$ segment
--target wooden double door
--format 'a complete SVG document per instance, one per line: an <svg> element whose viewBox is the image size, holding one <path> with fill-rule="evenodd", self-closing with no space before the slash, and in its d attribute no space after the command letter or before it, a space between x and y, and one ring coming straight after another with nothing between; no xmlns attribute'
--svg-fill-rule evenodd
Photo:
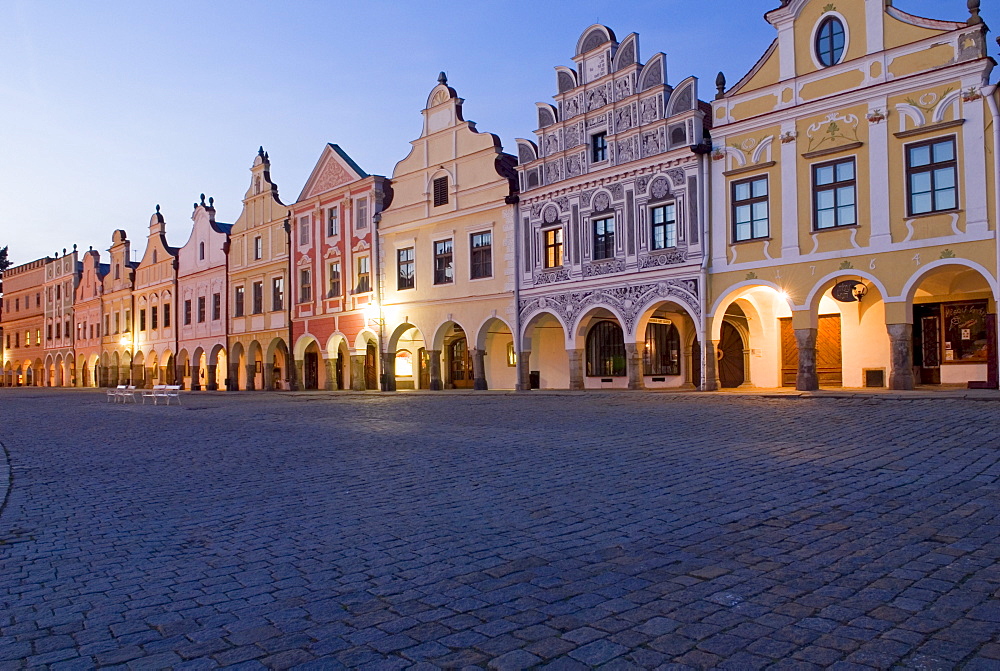
<svg viewBox="0 0 1000 671"><path fill-rule="evenodd" d="M474 381L473 368L466 338L462 337L451 342L447 349L448 366L450 382L454 388L472 388Z"/></svg>
<svg viewBox="0 0 1000 671"><path fill-rule="evenodd" d="M818 319L818 327L816 345L817 375L820 387L843 387L841 331L841 315L821 315ZM781 330L782 386L795 387L798 368L798 349L791 318L780 318Z"/></svg>

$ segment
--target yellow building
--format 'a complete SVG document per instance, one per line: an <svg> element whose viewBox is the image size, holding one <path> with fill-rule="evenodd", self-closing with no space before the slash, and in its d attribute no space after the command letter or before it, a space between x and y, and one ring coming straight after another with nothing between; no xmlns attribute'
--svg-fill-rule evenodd
<svg viewBox="0 0 1000 671"><path fill-rule="evenodd" d="M971 15L965 23L914 17L881 0L788 0L765 16L778 35L751 71L727 91L721 74L713 107L711 297L708 326L718 370L707 369L709 387L885 387L908 390L916 384L996 383L997 207L997 90L988 80L995 62L986 54L986 27L978 16L978 1L970 2ZM948 0L956 11L966 3Z"/></svg>
<svg viewBox="0 0 1000 671"><path fill-rule="evenodd" d="M98 377L102 386L115 386L129 383L131 377L132 355L135 345L132 327L132 318L134 303L132 291L135 283L135 263L131 261L131 244L124 230L113 231L111 245L108 251L110 255L109 272L104 275L101 289L103 325L101 329L101 362Z"/></svg>
<svg viewBox="0 0 1000 671"><path fill-rule="evenodd" d="M280 200L277 185L271 180L269 157L261 146L251 168L251 182L243 200L243 210L230 232L228 317L229 321L230 389L290 389L289 375L295 372L289 364L289 345L290 339L289 302L288 209ZM259 310L254 309L254 292L259 292Z"/></svg>
<svg viewBox="0 0 1000 671"><path fill-rule="evenodd" d="M512 326L514 322L513 230L516 189L515 157L504 153L497 135L477 132L475 124L463 119L463 102L441 72L438 85L432 89L423 112L423 130L407 157L397 164L392 179L392 203L381 215L377 273L382 291L381 310L374 310L370 318L378 327L382 348L384 388L514 388L515 380Z"/></svg>
<svg viewBox="0 0 1000 671"><path fill-rule="evenodd" d="M178 349L176 317L174 311L177 292L177 249L167 244L164 219L157 205L156 212L151 216L145 252L135 270L135 279L133 295L132 332L135 353L132 364L132 383L139 387L150 387L154 384L173 384L176 377L174 358Z"/></svg>

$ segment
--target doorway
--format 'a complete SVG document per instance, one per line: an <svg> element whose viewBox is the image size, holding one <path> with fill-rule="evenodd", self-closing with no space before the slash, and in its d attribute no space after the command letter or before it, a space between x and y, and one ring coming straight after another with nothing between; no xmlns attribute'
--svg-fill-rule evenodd
<svg viewBox="0 0 1000 671"><path fill-rule="evenodd" d="M448 348L448 359L450 382L454 388L473 388L473 377L471 361L467 345L467 339L463 337L452 341Z"/></svg>
<svg viewBox="0 0 1000 671"><path fill-rule="evenodd" d="M378 389L377 370L377 351L374 343L370 342L367 345L364 365L365 389L372 390Z"/></svg>
<svg viewBox="0 0 1000 671"><path fill-rule="evenodd" d="M303 365L304 385L305 389L310 390L314 390L318 389L319 373L319 357L317 352L306 352L304 356L304 367Z"/></svg>
<svg viewBox="0 0 1000 671"><path fill-rule="evenodd" d="M841 323L841 315L819 315L816 343L816 370L819 387L843 387L842 364ZM795 387L798 368L798 348L792 325L792 319L788 317L779 319L781 327L782 387Z"/></svg>
<svg viewBox="0 0 1000 671"><path fill-rule="evenodd" d="M720 387L725 388L737 388L745 382L745 367L744 354L745 346L743 338L738 329L727 321L723 321L719 346L717 352Z"/></svg>

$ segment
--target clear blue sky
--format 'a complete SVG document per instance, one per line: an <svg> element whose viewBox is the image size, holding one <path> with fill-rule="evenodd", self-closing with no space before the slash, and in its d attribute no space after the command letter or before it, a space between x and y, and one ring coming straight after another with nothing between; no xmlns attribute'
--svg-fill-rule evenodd
<svg viewBox="0 0 1000 671"><path fill-rule="evenodd" d="M70 247L107 249L113 229L124 228L141 253L153 207L161 203L170 244L180 246L188 237L192 204L201 192L215 197L219 221L232 222L238 216L256 148L261 144L271 153L272 173L285 203L293 203L326 142L338 142L367 172L389 176L421 129L420 111L441 69L465 101L466 118L477 121L479 130L498 134L512 153L515 137L533 137L536 101L549 101L555 90L554 65L569 64L579 35L590 23L605 23L621 37L639 32L641 60L661 50L667 54L670 84L693 74L701 79L701 99L712 99L716 72L722 69L733 84L753 65L775 35L763 17L779 0L631 0L626 2L490 0L478 3L302 0L292 3L255 0L203 2L87 2L0 0L0 62L5 63L0 81L0 247L9 244L11 259L18 264ZM935 19L966 20L966 0L895 0L898 8ZM985 0L983 17L1000 31L1000 2ZM991 36L990 53L998 52Z"/></svg>

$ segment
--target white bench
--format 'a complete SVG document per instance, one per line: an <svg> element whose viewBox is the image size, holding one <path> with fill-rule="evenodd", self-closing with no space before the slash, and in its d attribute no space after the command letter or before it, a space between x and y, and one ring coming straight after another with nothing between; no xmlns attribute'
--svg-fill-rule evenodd
<svg viewBox="0 0 1000 671"><path fill-rule="evenodd" d="M164 391L163 396L168 406L171 399L176 399L178 405L180 405L180 385L166 385Z"/></svg>
<svg viewBox="0 0 1000 671"><path fill-rule="evenodd" d="M136 402L136 389L135 385L127 385L119 394L123 404L130 400L134 403Z"/></svg>
<svg viewBox="0 0 1000 671"><path fill-rule="evenodd" d="M107 389L107 397L106 395L107 402L113 402L117 403L122 393L126 390L126 385L118 385L116 388L112 389L111 388Z"/></svg>
<svg viewBox="0 0 1000 671"><path fill-rule="evenodd" d="M152 389L142 390L142 401L144 405L147 398L151 398L155 405L165 389L166 385L159 384L153 385Z"/></svg>

